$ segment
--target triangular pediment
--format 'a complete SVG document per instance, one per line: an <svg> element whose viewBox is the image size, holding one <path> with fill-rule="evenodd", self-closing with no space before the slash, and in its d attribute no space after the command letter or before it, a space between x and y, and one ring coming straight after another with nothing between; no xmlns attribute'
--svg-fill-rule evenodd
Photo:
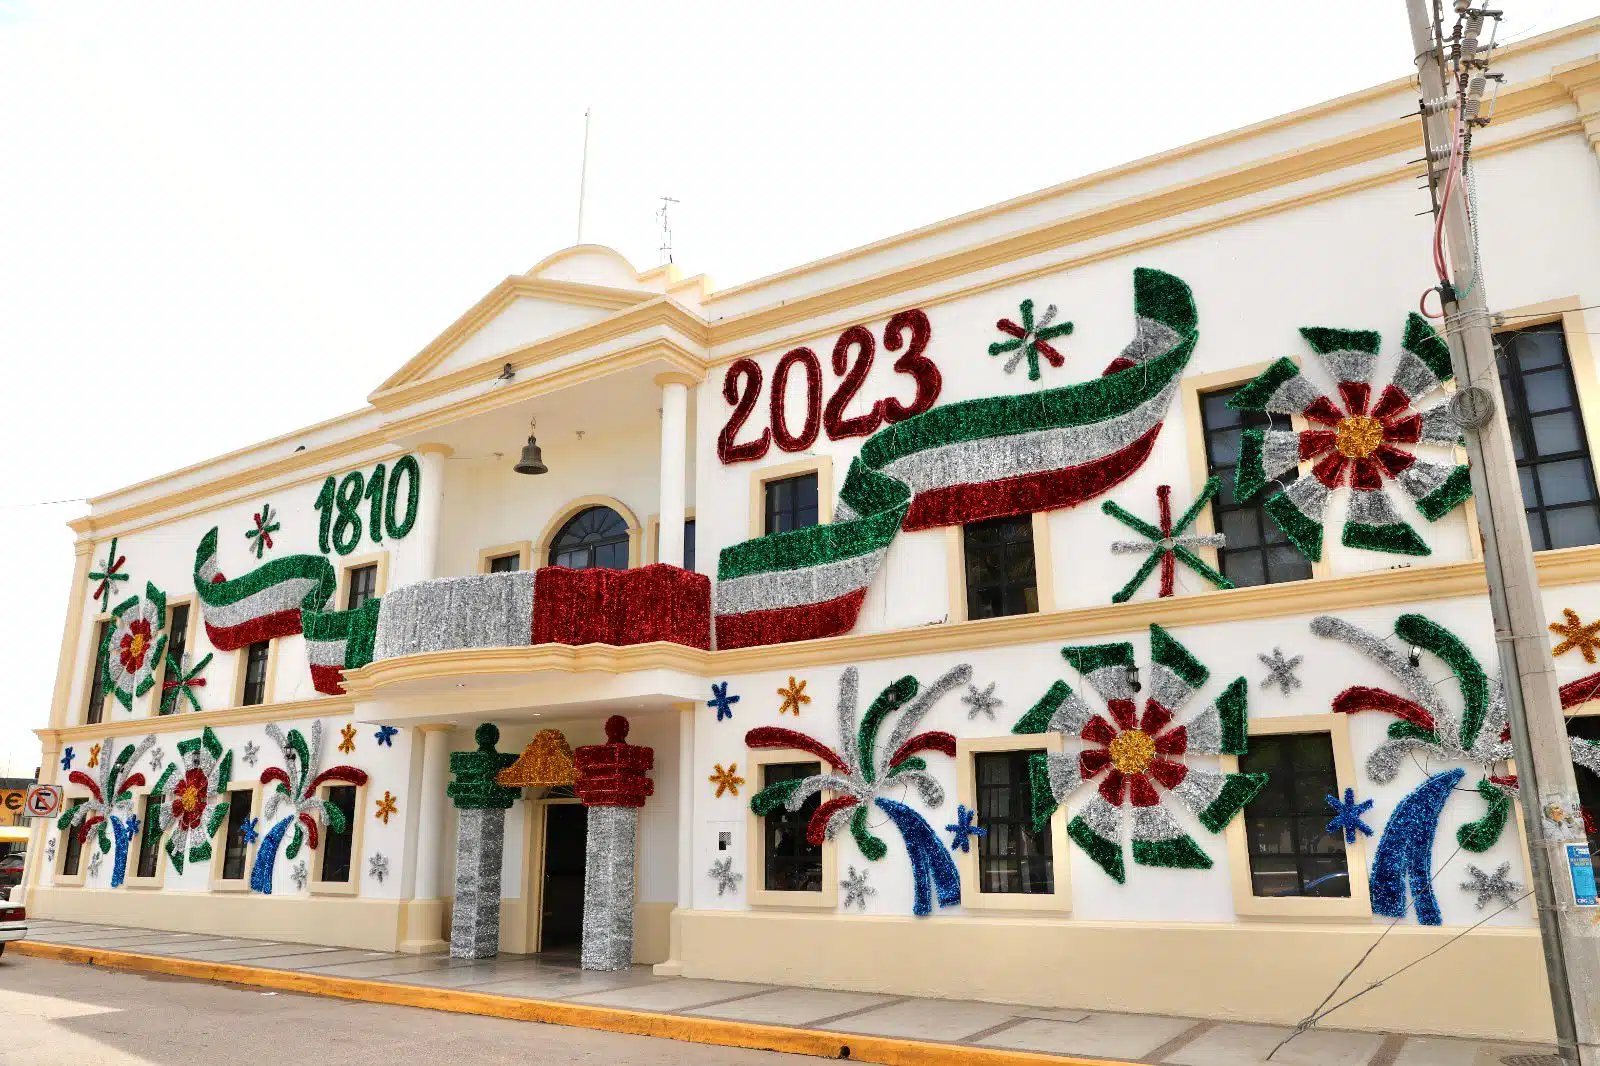
<svg viewBox="0 0 1600 1066"><path fill-rule="evenodd" d="M376 389L370 399L480 364L491 364L500 355L562 333L574 330L661 295L665 278L661 270L640 274L617 252L599 245L579 245L550 256L525 274L508 277Z"/></svg>

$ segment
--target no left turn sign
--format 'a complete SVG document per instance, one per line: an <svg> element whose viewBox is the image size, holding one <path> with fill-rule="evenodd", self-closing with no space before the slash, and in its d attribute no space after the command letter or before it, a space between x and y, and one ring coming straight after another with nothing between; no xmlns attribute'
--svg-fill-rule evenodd
<svg viewBox="0 0 1600 1066"><path fill-rule="evenodd" d="M60 809L63 795L63 791L59 786L46 784L35 784L28 789L25 800L26 815L44 818L54 816Z"/></svg>

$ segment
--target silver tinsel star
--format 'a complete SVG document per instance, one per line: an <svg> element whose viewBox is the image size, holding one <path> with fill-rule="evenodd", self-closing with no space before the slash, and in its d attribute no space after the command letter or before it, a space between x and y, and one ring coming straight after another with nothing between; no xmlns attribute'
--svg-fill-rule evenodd
<svg viewBox="0 0 1600 1066"><path fill-rule="evenodd" d="M159 746L154 746L150 752L150 764L152 774L159 774L165 762L165 754L163 749Z"/></svg>
<svg viewBox="0 0 1600 1066"><path fill-rule="evenodd" d="M305 888L308 878L308 872L306 863L302 860L293 867L291 871L291 876L297 890Z"/></svg>
<svg viewBox="0 0 1600 1066"><path fill-rule="evenodd" d="M991 721L995 720L997 709L1003 706L1003 701L993 695L997 683L991 682L986 688L981 690L974 684L969 684L969 692L961 697L963 703L967 704L969 721L975 719L981 712Z"/></svg>
<svg viewBox="0 0 1600 1066"><path fill-rule="evenodd" d="M375 853L369 857L369 866L368 875L379 883L383 882L389 873L389 860L380 853Z"/></svg>
<svg viewBox="0 0 1600 1066"><path fill-rule="evenodd" d="M737 891L739 883L742 879L742 874L736 873L732 870L732 856L727 856L714 861L707 875L716 880L718 896L723 896L725 891L731 893Z"/></svg>
<svg viewBox="0 0 1600 1066"><path fill-rule="evenodd" d="M90 880L98 879L100 872L104 853L96 849L91 855L88 862L87 873Z"/></svg>
<svg viewBox="0 0 1600 1066"><path fill-rule="evenodd" d="M1467 871L1469 880L1461 883L1460 888L1476 895L1476 909L1483 911L1490 902L1497 900L1507 909L1516 906L1517 894L1523 886L1509 879L1511 862L1502 862L1493 875L1487 874L1476 865L1468 864Z"/></svg>
<svg viewBox="0 0 1600 1066"><path fill-rule="evenodd" d="M259 745L252 741L247 741L244 747L242 758L245 764L252 766L256 765L260 750Z"/></svg>
<svg viewBox="0 0 1600 1066"><path fill-rule="evenodd" d="M45 849L47 861L53 863L55 858L57 846L57 838L51 837L48 841Z"/></svg>
<svg viewBox="0 0 1600 1066"><path fill-rule="evenodd" d="M1294 689L1302 686L1303 682L1294 675L1293 671L1303 660L1303 656L1298 655L1286 660L1280 648L1274 646L1271 656L1258 653L1258 659L1267 667L1269 674L1260 682L1262 688L1270 688L1275 685L1279 687L1283 695L1288 696Z"/></svg>
<svg viewBox="0 0 1600 1066"><path fill-rule="evenodd" d="M848 867L847 877L839 882L845 893L843 905L845 909L857 904L864 912L868 896L875 894L877 890L867 884L868 872L865 867L859 871L852 865Z"/></svg>

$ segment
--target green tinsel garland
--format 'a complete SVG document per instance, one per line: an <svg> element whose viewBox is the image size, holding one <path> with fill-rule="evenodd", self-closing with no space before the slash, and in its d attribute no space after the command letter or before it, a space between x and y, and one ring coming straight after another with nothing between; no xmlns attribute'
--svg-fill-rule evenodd
<svg viewBox="0 0 1600 1066"><path fill-rule="evenodd" d="M1456 838L1463 849L1476 853L1485 852L1498 841L1509 819L1512 803L1509 793L1483 777L1477 784L1477 791L1487 805L1487 812L1480 820L1459 826Z"/></svg>
<svg viewBox="0 0 1600 1066"><path fill-rule="evenodd" d="M1464 465L1455 467L1437 489L1417 501L1416 505L1420 513L1430 521L1436 521L1471 497L1473 492L1469 468Z"/></svg>
<svg viewBox="0 0 1600 1066"><path fill-rule="evenodd" d="M1081 817L1074 817L1067 827L1068 835L1080 848L1118 884L1126 884L1126 874L1123 855L1120 848L1092 831ZM1035 832L1043 832L1043 825L1048 824L1048 815L1041 821L1036 808L1035 813ZM1035 796L1039 793L1036 787Z"/></svg>
<svg viewBox="0 0 1600 1066"><path fill-rule="evenodd" d="M455 752L450 754L450 769L456 779L447 785L446 791L458 810L491 809L509 809L520 796L520 790L499 785L495 776L502 770L516 762L518 756L510 753L499 753L495 746L499 738L499 729L493 724L488 722L478 725L474 735L478 750L467 752Z"/></svg>
<svg viewBox="0 0 1600 1066"><path fill-rule="evenodd" d="M1280 493L1268 499L1263 505L1263 509L1276 523L1289 541L1307 557L1313 561L1321 561L1324 530L1321 523L1313 521L1303 514L1285 494Z"/></svg>
<svg viewBox="0 0 1600 1066"><path fill-rule="evenodd" d="M1471 749L1478 738L1488 711L1490 700L1489 678L1476 657L1458 637L1422 614L1407 613L1397 619L1395 631L1398 636L1437 655L1458 678L1463 700L1463 712L1460 729L1460 740L1463 748Z"/></svg>
<svg viewBox="0 0 1600 1066"><path fill-rule="evenodd" d="M1038 734L1046 732L1055 713L1072 693L1070 687L1063 681L1055 680L1044 695L1032 706L1014 726L1011 732L1015 735Z"/></svg>
<svg viewBox="0 0 1600 1066"><path fill-rule="evenodd" d="M1192 838L1186 836L1164 841L1132 841L1131 848L1135 863L1143 865L1190 869L1210 869L1213 864L1209 856L1196 845Z"/></svg>
<svg viewBox="0 0 1600 1066"><path fill-rule="evenodd" d="M1399 524L1374 527L1346 522L1340 542L1347 547L1413 556L1431 556L1431 549L1409 525ZM1294 539L1289 530L1284 529L1286 536ZM1287 499L1280 496L1273 499Z"/></svg>

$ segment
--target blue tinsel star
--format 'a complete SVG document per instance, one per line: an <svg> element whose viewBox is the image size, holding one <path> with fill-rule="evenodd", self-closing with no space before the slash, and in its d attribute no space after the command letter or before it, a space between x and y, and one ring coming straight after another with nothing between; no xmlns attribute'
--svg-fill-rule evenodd
<svg viewBox="0 0 1600 1066"><path fill-rule="evenodd" d="M130 815L127 820L129 839L137 837L140 825L140 821L137 815Z"/></svg>
<svg viewBox="0 0 1600 1066"><path fill-rule="evenodd" d="M74 749L70 746L66 746L60 759L61 770L70 770L72 762L75 756Z"/></svg>
<svg viewBox="0 0 1600 1066"><path fill-rule="evenodd" d="M733 716L731 705L739 701L742 697L735 695L728 695L729 682L712 683L712 699L707 701L706 706L716 708L717 712L716 720L720 721Z"/></svg>
<svg viewBox="0 0 1600 1066"><path fill-rule="evenodd" d="M399 732L398 728L386 725L379 727L375 735L378 745L392 747L392 739Z"/></svg>
<svg viewBox="0 0 1600 1066"><path fill-rule="evenodd" d="M258 842L258 818L247 818L241 824L241 835L244 843L248 845Z"/></svg>
<svg viewBox="0 0 1600 1066"><path fill-rule="evenodd" d="M982 837L987 836L987 829L979 827L975 824L976 812L967 808L963 805L958 805L957 822L944 827L955 835L951 843L951 851L970 852L970 837L975 836Z"/></svg>
<svg viewBox="0 0 1600 1066"><path fill-rule="evenodd" d="M1368 799L1356 804L1353 789L1346 787L1342 802L1334 795L1325 795L1325 801L1335 813L1334 818L1325 826L1325 831L1334 835L1342 830L1347 844L1354 843L1358 831L1365 836L1373 835L1373 830L1363 822L1361 816L1374 806L1374 800Z"/></svg>

